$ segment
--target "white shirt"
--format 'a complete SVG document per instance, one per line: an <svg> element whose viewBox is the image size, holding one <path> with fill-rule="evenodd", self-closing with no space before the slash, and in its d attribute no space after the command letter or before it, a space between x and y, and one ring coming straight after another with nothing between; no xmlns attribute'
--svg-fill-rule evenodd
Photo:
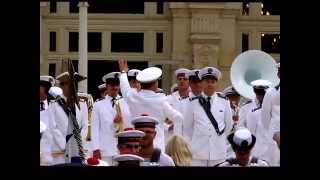
<svg viewBox="0 0 320 180"><path fill-rule="evenodd" d="M103 156L113 156L118 154L117 143L117 138L115 137L116 131L116 127L114 121L117 114L116 109L116 105L112 106L112 97L106 95L105 99L101 100L93 104L92 121L92 149L95 150L99 149ZM131 114L128 106L124 99L120 99L120 106L123 117L124 123L124 127L133 127L130 124L131 118Z"/></svg>
<svg viewBox="0 0 320 180"><path fill-rule="evenodd" d="M252 111L247 114L247 127L250 131L252 134L256 136L256 143L252 150L252 155L260 158L267 161L270 165L275 165L278 161L280 154L276 154L278 153L278 148L275 142L272 138L270 132L263 127L261 120L261 108L253 112Z"/></svg>
<svg viewBox="0 0 320 180"><path fill-rule="evenodd" d="M175 166L174 162L171 157L163 152L160 153L159 161L157 163L158 166ZM142 166L151 166L149 165L150 163L150 158L145 158L144 163L143 161Z"/></svg>
<svg viewBox="0 0 320 180"><path fill-rule="evenodd" d="M260 105L260 104L257 98L256 98L250 102L246 104L241 107L240 106L239 115L239 126L242 127L247 127L247 116L248 112L252 111L254 109L259 107Z"/></svg>
<svg viewBox="0 0 320 180"><path fill-rule="evenodd" d="M280 106L280 86L278 90L277 90L274 88L270 88L266 93L263 100L261 114L261 118L263 126L267 129L269 129L270 124L273 113L272 115L272 109L273 105L277 102L274 101L274 96L278 94L279 98L278 99L279 102L278 103Z"/></svg>
<svg viewBox="0 0 320 180"><path fill-rule="evenodd" d="M220 131L224 129L224 133L219 136L216 131L210 120L202 107L199 102L199 98L193 99L188 107L189 113L186 118L190 120L187 121L191 121L193 125L193 129L191 143L191 148L194 159L201 160L216 160L225 159L227 155L227 141L226 136L230 133L232 126L232 117L231 108L228 100L218 96L216 92L211 98L210 102L211 106L211 111L218 125ZM207 98L206 96L203 97Z"/></svg>
<svg viewBox="0 0 320 180"><path fill-rule="evenodd" d="M187 97L181 97L178 91L176 91L167 97L169 102L171 106L181 113L185 118L187 114L187 108L189 103L190 103L188 95ZM188 119L183 119L183 121L177 122L174 125L173 133L184 137L187 141L189 144L192 135L191 133L193 128L191 123L186 121Z"/></svg>
<svg viewBox="0 0 320 180"><path fill-rule="evenodd" d="M55 102L51 103L48 109L49 117L53 125L52 130L53 142L52 147L52 151L64 151L65 149L67 132L68 124L68 117L64 110L63 109L59 104L58 102ZM86 103L83 101L79 102L80 106L80 110L76 105L76 116L79 127L81 131L82 142L85 142L86 134L87 136L88 116L88 111ZM65 98L64 95L63 98Z"/></svg>
<svg viewBox="0 0 320 180"><path fill-rule="evenodd" d="M40 165L49 165L52 163L51 148L53 141L52 137L52 133L51 133L53 125L52 124L50 121L48 114L48 109L45 110L41 111L40 112L40 121L44 123L46 125L47 129L43 132L40 142Z"/></svg>
<svg viewBox="0 0 320 180"><path fill-rule="evenodd" d="M165 151L165 139L164 135L165 123L166 118L168 118L174 122L183 120L183 116L170 105L167 101L166 96L160 94L150 90L145 90L143 89L138 92L134 91L130 86L127 77L126 73L121 73L120 78L120 86L122 94L124 98L130 107L132 111L131 112L133 117L139 116L144 113L146 113L153 117L157 118L159 120L159 124L155 127L157 132L154 142L155 147L159 148L163 151Z"/></svg>

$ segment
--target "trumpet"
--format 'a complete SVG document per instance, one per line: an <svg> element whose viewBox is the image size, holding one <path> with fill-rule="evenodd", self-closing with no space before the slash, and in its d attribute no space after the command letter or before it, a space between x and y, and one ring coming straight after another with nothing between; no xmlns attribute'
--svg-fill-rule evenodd
<svg viewBox="0 0 320 180"><path fill-rule="evenodd" d="M120 104L120 96L117 96L115 102L116 111L118 115L119 115L121 119L120 118L120 122L115 124L116 132L116 133L124 131L124 123L121 109Z"/></svg>

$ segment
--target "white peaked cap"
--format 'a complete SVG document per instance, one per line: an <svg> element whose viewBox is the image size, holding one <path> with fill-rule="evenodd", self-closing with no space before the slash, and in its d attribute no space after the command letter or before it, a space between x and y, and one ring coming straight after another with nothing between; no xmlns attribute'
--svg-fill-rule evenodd
<svg viewBox="0 0 320 180"><path fill-rule="evenodd" d="M162 73L162 70L160 68L156 67L150 67L148 68L147 68L142 71L138 74L136 78L139 82L143 83L147 83L152 82L157 80L161 77Z"/></svg>

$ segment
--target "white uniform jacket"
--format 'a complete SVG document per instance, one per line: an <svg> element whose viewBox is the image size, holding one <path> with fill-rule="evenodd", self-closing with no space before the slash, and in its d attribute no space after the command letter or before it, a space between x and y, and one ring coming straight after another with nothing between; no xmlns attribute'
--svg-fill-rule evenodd
<svg viewBox="0 0 320 180"><path fill-rule="evenodd" d="M232 119L231 108L228 100L225 99L215 93L211 98L211 111L218 125L220 131L224 130L224 132L219 136L216 131L210 120L202 107L199 102L198 98L189 99L191 100L188 110L189 113L186 118L192 122L193 129L191 143L191 148L193 156L193 159L202 160L216 160L225 159L227 155L227 141L226 136L230 133L232 126ZM203 97L207 98L204 94Z"/></svg>
<svg viewBox="0 0 320 180"><path fill-rule="evenodd" d="M52 131L53 142L52 147L52 151L64 151L65 149L67 132L68 124L68 117L64 110L63 109L59 104L58 102L54 102L52 103L51 103L48 110L49 112L49 117L53 124ZM87 136L88 120L88 109L86 104L83 100L79 102L80 106L80 110L76 105L76 116L79 127L81 131L82 142L85 142L86 134Z"/></svg>
<svg viewBox="0 0 320 180"><path fill-rule="evenodd" d="M92 149L95 150L99 149L103 156L113 156L118 153L117 146L117 138L115 137L116 133L116 124L113 122L117 114L116 109L116 105L112 106L112 97L107 95L104 99L97 102L93 105L91 133L92 133ZM131 114L128 106L122 97L120 100L120 106L123 117L124 123L124 127L133 127L130 124L131 118Z"/></svg>
<svg viewBox="0 0 320 180"><path fill-rule="evenodd" d="M178 91L173 93L167 97L169 102L171 106L181 113L185 118L187 114L187 112L188 104L190 103L189 98L189 96L185 97L182 97L180 96ZM183 121L177 122L174 124L174 128L173 133L184 137L187 141L189 144L192 135L191 133L193 128L191 123L186 121L188 119L184 118Z"/></svg>
<svg viewBox="0 0 320 180"><path fill-rule="evenodd" d="M132 117L139 116L144 113L146 113L158 119L159 123L156 128L157 133L154 142L155 147L160 148L164 153L165 149L165 139L164 135L165 123L166 118L168 118L174 122L183 120L183 115L173 108L167 101L167 97L159 93L155 93L154 91L148 90L142 90L138 92L132 89L129 84L126 73L122 73L120 76L120 85L122 94L124 98L128 104L131 108Z"/></svg>

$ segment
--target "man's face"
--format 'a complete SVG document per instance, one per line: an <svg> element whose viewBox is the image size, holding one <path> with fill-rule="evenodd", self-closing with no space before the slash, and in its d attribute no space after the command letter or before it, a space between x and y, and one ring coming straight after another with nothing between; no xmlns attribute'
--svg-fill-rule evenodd
<svg viewBox="0 0 320 180"><path fill-rule="evenodd" d="M189 88L189 82L188 78L187 78L184 76L179 76L178 75L177 80L178 89L185 90Z"/></svg>
<svg viewBox="0 0 320 180"><path fill-rule="evenodd" d="M243 150L239 151L241 150L237 150L235 151L236 157L236 158L239 164L243 166L247 165L249 161L251 151L250 153L250 150Z"/></svg>
<svg viewBox="0 0 320 180"><path fill-rule="evenodd" d="M120 86L117 84L111 83L113 84L108 84L106 85L107 89L107 94L112 97L116 97L117 96L119 92Z"/></svg>
<svg viewBox="0 0 320 180"><path fill-rule="evenodd" d="M69 81L62 81L62 83L61 81L59 85L60 87L63 91L63 94L66 96L70 95L69 94Z"/></svg>
<svg viewBox="0 0 320 180"><path fill-rule="evenodd" d="M129 81L130 85L131 88L135 88L139 91L141 89L141 85L140 85L139 81L135 80L131 80Z"/></svg>
<svg viewBox="0 0 320 180"><path fill-rule="evenodd" d="M134 128L137 130L141 131L145 133L145 136L142 138L140 143L141 147L148 147L152 145L153 145L153 141L156 135L156 133L155 128L145 127L141 128Z"/></svg>
<svg viewBox="0 0 320 180"><path fill-rule="evenodd" d="M202 82L203 89L204 93L208 95L212 95L216 90L217 86L217 80L213 78L205 78L207 79L203 79Z"/></svg>
<svg viewBox="0 0 320 180"><path fill-rule="evenodd" d="M119 149L120 154L132 154L136 155L138 154L141 147L140 144L140 142L136 141L138 142L129 142L123 143L118 147Z"/></svg>
<svg viewBox="0 0 320 180"><path fill-rule="evenodd" d="M190 80L190 87L193 93L193 94L198 95L202 92L203 89L202 84L200 80Z"/></svg>

